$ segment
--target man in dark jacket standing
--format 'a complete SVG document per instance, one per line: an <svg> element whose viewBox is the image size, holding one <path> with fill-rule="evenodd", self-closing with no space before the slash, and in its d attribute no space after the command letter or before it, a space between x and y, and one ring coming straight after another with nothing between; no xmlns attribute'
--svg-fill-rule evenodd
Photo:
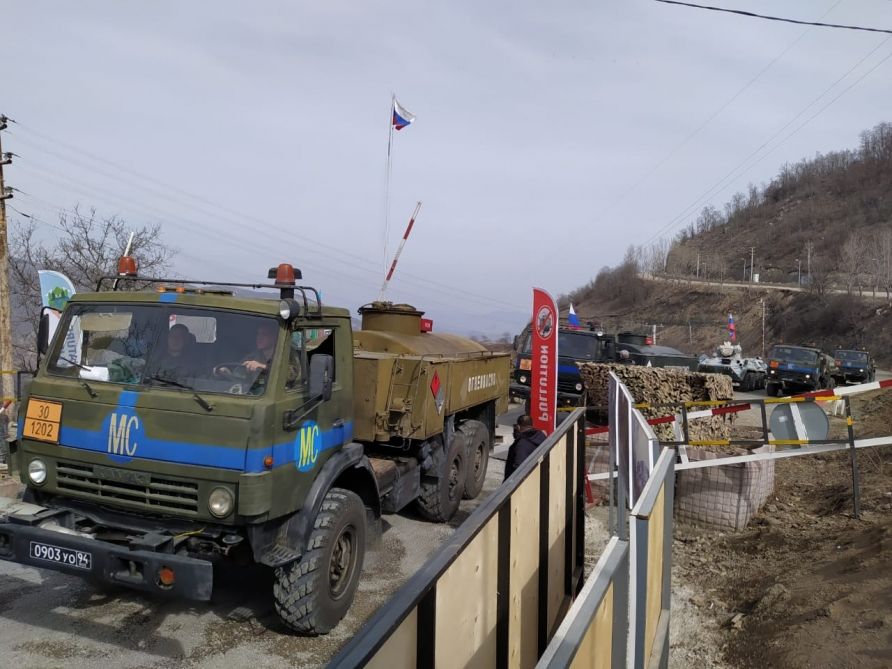
<svg viewBox="0 0 892 669"><path fill-rule="evenodd" d="M527 415L520 415L514 428L514 441L509 448L505 466L505 480L509 477L520 465L526 458L530 456L545 439L546 435L540 430L533 428L531 416Z"/></svg>

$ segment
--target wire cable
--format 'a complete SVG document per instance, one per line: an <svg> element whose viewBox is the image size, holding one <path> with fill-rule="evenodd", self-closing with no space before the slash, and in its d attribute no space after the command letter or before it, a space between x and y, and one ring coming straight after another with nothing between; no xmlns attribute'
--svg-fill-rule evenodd
<svg viewBox="0 0 892 669"><path fill-rule="evenodd" d="M376 280L381 279L377 261L345 251L341 248L323 243L295 232L290 229L284 229L258 217L222 206L213 201L120 164L107 160L74 145L54 138L35 130L26 124L18 123L18 128L44 141L113 168L113 172L102 171L84 164L83 161L62 155L55 151L37 146L40 150L72 163L77 164L107 177L121 181L131 186L152 192L156 197L160 194L167 201L174 200L166 190L170 190L180 194L184 197L202 203L226 214L229 220L241 226L245 220L252 221L262 226L265 231L275 230L282 235L281 239L292 243L296 240L325 250L329 255L329 259L359 269L356 265L360 263L375 268ZM461 288L403 271L401 277L432 286L440 292L456 293L456 299L469 299L493 307L516 309L521 308L518 304L509 303ZM219 219L225 219L216 213L212 214L205 209L200 209L193 205L183 205ZM165 193L144 186L144 181L153 183L165 189ZM136 183L121 177L120 172L128 173L137 179ZM219 229L215 229L215 235L219 236ZM351 259L343 261L339 256ZM168 216L175 219L180 217Z"/></svg>
<svg viewBox="0 0 892 669"><path fill-rule="evenodd" d="M892 37L884 39L851 67L777 131L702 194L691 204L686 207L666 224L649 237L642 245L646 246L661 236L673 230L700 206L740 176L736 173L743 167L743 174L762 159L757 159L752 165L746 166L748 162L756 156L775 139L813 107L826 95L876 52L890 41ZM846 92L874 71L891 57L891 52L862 75L820 110L819 113L828 107ZM795 132L799 130L816 117L817 113L804 122ZM773 151L789 138L792 134L776 145L769 152Z"/></svg>
<svg viewBox="0 0 892 669"><path fill-rule="evenodd" d="M627 196L654 174L726 109L745 92L808 34L810 27L805 30L792 42L779 53L742 87L714 111L681 141L677 144L664 156L636 181L625 189L614 202L599 213L596 218L596 222L600 222L604 216L614 209L625 200ZM826 17L845 0L837 0L820 18Z"/></svg>
<svg viewBox="0 0 892 669"><path fill-rule="evenodd" d="M752 18L802 25L879 33L888 34L892 35L892 30L886 29L868 27L799 20L781 17L760 14L743 10L733 9L693 3L676 0L653 0L659 3L682 6L744 16Z"/></svg>

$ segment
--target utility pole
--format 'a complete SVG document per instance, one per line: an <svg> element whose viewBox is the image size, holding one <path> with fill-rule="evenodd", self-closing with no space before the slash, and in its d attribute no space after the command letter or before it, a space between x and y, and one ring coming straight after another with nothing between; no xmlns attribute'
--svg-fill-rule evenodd
<svg viewBox="0 0 892 669"><path fill-rule="evenodd" d="M6 199L12 198L12 189L5 187L3 169L4 165L11 163L11 154L2 152L2 131L6 129L9 119L4 115L0 114L0 386L2 397L0 405L7 399L12 398L14 393L14 376L11 372L13 367L12 360L12 344L11 309L9 283L9 267L6 207L5 203Z"/></svg>
<svg viewBox="0 0 892 669"><path fill-rule="evenodd" d="M754 263L754 247L751 247L750 273L750 282L752 283L753 279Z"/></svg>
<svg viewBox="0 0 892 669"><path fill-rule="evenodd" d="M760 299L762 310L762 336L761 357L764 358L765 354L765 302L764 298Z"/></svg>
<svg viewBox="0 0 892 669"><path fill-rule="evenodd" d="M698 250L697 254L696 273L696 277L699 278L700 257L700 253Z"/></svg>
<svg viewBox="0 0 892 669"><path fill-rule="evenodd" d="M809 285L811 285L810 262L812 247L812 242L806 242L807 258L807 277Z"/></svg>

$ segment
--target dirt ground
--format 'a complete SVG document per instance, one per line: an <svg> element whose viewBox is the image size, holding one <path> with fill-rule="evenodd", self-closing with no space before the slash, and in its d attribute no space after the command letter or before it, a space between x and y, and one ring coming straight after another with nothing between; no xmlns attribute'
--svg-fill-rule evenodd
<svg viewBox="0 0 892 669"><path fill-rule="evenodd" d="M853 518L850 455L845 452L776 460L776 490L771 500L743 533L719 532L676 527L674 548L673 619L684 625L692 614L703 623L691 627L691 637L673 629L673 666L829 668L892 668L892 446L858 450L861 478L861 519ZM892 430L892 393L880 391L853 399L856 438L888 435ZM703 637L715 639L717 653L696 647ZM833 419L832 434L841 434L846 428L840 419ZM679 653L691 644L693 653Z"/></svg>

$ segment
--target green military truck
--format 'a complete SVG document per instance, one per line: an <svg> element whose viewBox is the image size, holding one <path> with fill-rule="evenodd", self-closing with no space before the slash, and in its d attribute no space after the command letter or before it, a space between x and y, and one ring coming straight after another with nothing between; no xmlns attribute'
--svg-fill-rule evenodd
<svg viewBox="0 0 892 669"><path fill-rule="evenodd" d="M20 409L18 459L26 497L0 520L0 558L174 597L209 600L213 590L213 565L221 560L264 565L274 570L273 602L282 620L297 633L316 634L331 631L350 608L360 575L370 524L413 503L422 516L440 523L454 516L462 497L476 497L482 487L498 414L507 410L509 355L491 353L469 339L432 332L422 313L407 305L376 303L361 308L362 329L353 333L349 311L322 305L317 290L295 285L301 274L285 263L269 272L275 283L248 286L207 282L179 283L136 276L135 264L124 258L118 276L101 281L96 292L72 297L50 345L42 319L39 347L44 358ZM148 288L118 291L119 285Z"/></svg>

